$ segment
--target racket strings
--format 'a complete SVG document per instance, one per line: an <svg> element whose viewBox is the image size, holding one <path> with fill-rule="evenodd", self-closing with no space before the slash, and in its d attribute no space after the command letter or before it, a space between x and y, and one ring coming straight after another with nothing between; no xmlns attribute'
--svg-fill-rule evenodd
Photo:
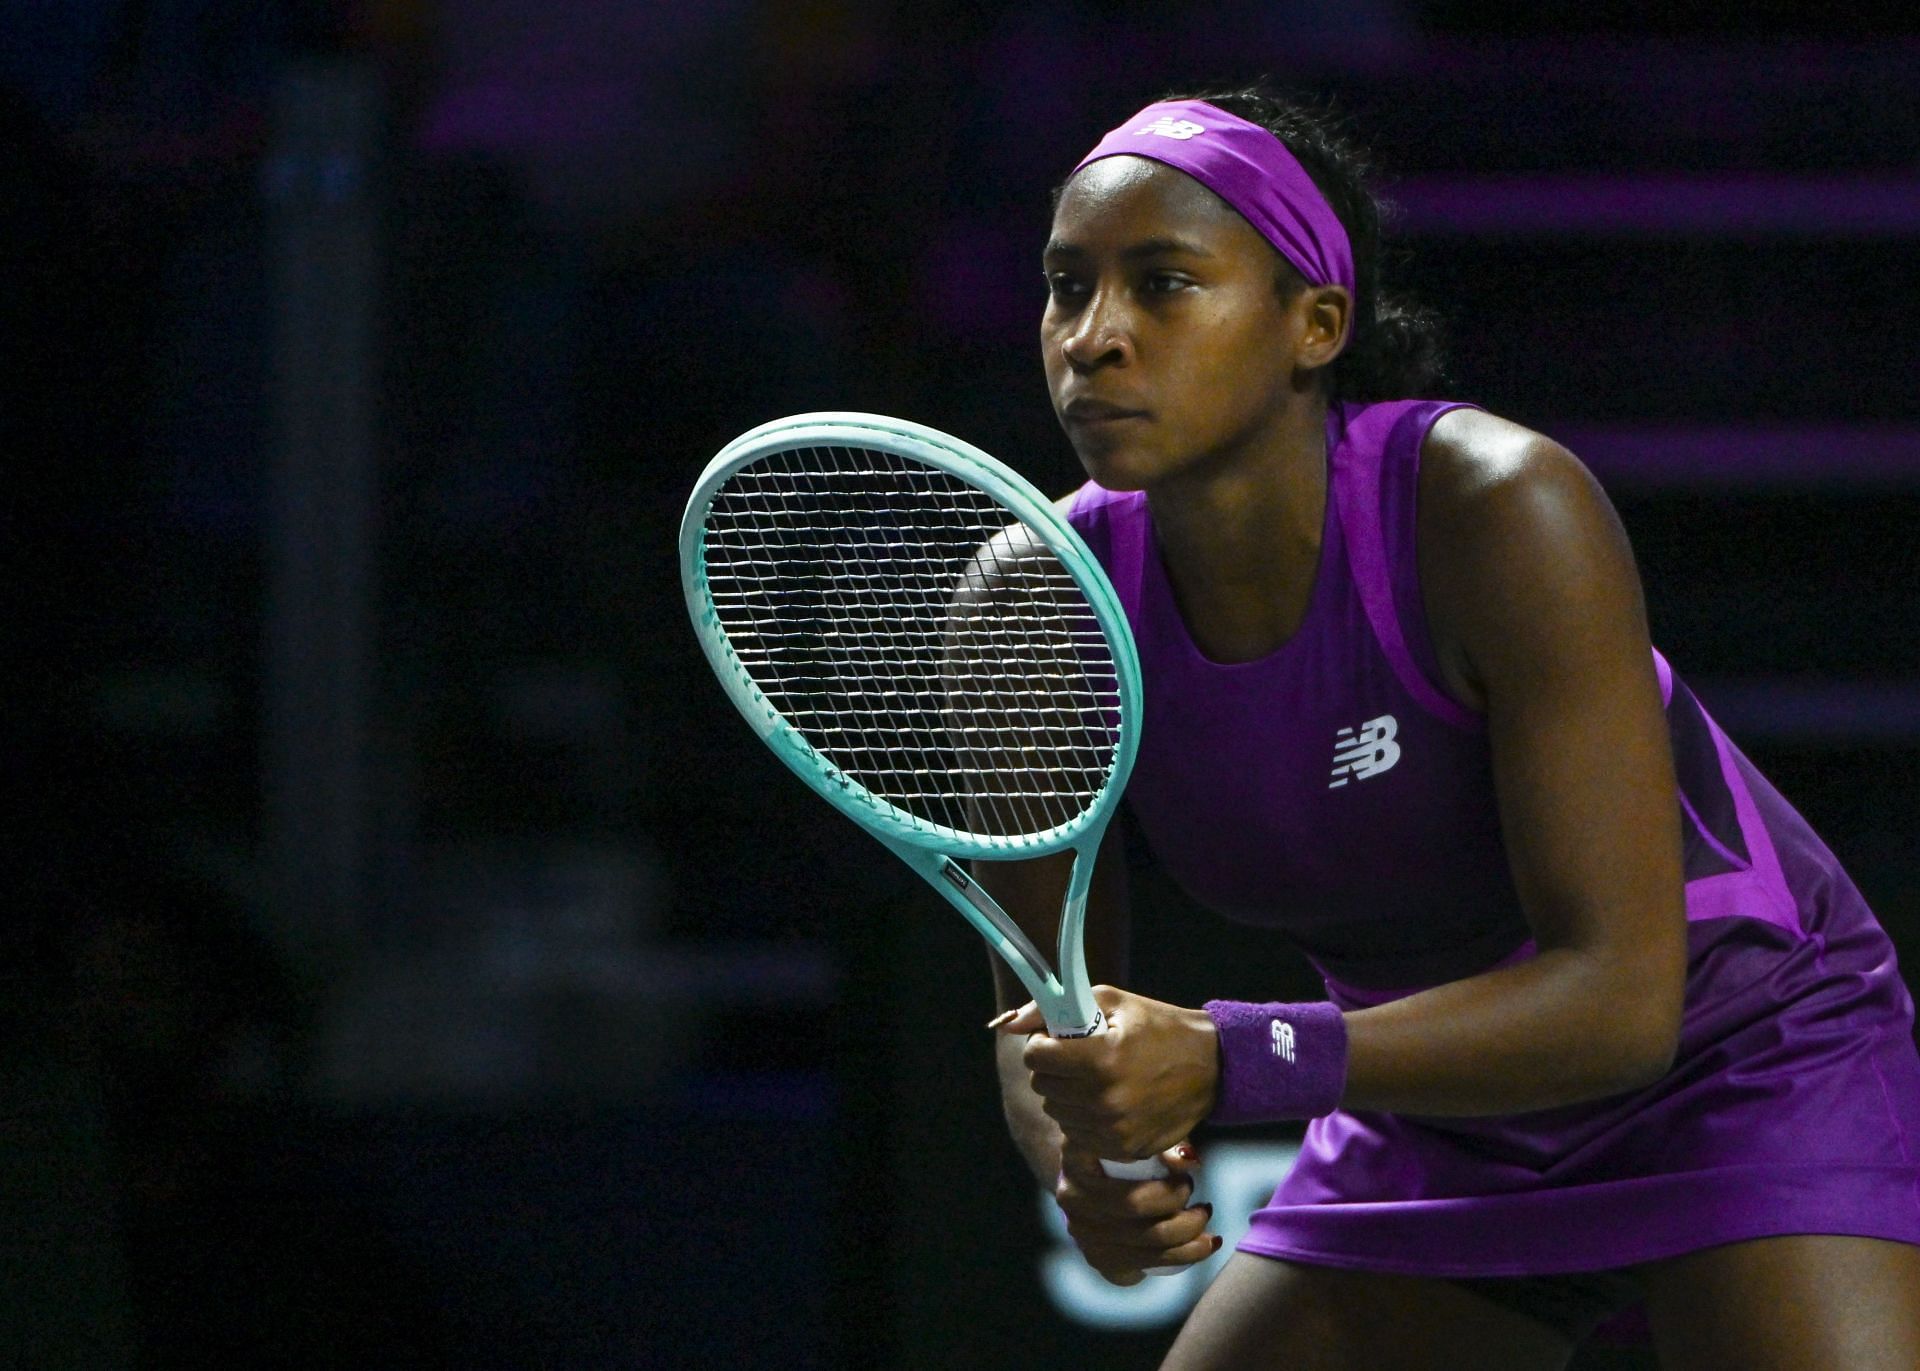
<svg viewBox="0 0 1920 1371"><path fill-rule="evenodd" d="M1070 821L1093 803L1111 772L1119 737L1118 680L1105 635L1064 563L989 494L934 466L880 451L816 447L771 454L740 468L716 494L707 513L704 554L710 602L744 669L786 722L852 783L924 822L995 838L1041 833Z"/></svg>

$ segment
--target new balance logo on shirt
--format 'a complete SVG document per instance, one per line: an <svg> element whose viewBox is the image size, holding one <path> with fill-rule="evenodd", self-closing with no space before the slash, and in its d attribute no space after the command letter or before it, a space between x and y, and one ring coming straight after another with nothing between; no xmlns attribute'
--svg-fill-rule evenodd
<svg viewBox="0 0 1920 1371"><path fill-rule="evenodd" d="M1176 119L1171 116L1162 116L1150 124L1134 131L1136 136L1157 135L1182 141L1186 141L1206 131L1203 125L1190 121Z"/></svg>
<svg viewBox="0 0 1920 1371"><path fill-rule="evenodd" d="M1339 729L1335 742L1334 762L1329 788L1338 788L1355 779L1364 780L1391 769L1400 759L1401 749L1397 741L1397 720L1389 714L1365 721L1357 730L1351 727Z"/></svg>

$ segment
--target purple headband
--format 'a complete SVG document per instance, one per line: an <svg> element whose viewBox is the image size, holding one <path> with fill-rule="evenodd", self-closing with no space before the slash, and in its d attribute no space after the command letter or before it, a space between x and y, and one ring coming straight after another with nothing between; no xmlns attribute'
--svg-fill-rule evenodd
<svg viewBox="0 0 1920 1371"><path fill-rule="evenodd" d="M1232 206L1313 285L1339 285L1356 290L1352 256L1347 234L1328 202L1292 153L1269 131L1205 102L1187 100L1153 103L1112 131L1073 169L1076 173L1094 160L1127 154L1159 161L1193 177Z"/></svg>

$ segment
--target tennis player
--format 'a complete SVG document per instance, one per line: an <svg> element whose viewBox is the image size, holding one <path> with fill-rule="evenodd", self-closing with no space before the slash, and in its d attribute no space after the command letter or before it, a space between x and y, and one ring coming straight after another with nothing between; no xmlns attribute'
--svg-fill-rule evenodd
<svg viewBox="0 0 1920 1371"><path fill-rule="evenodd" d="M1201 903L1288 936L1323 974L1324 1002L1167 1004L1101 985L1110 1033L1080 1040L1048 1039L1010 974L1000 976L999 1062L1011 1129L1091 1265L1121 1285L1216 1251L1207 1209L1188 1205L1196 1125L1309 1119L1301 1156L1179 1334L1167 1368L1560 1368L1595 1325L1639 1304L1666 1367L1907 1371L1920 1367L1920 1060L1892 946L1835 858L1718 727L1650 642L1634 562L1614 510L1579 460L1547 438L1469 405L1426 399L1438 382L1430 325L1379 294L1378 214L1353 152L1313 118L1258 90L1152 104L1107 134L1064 183L1045 250L1044 364L1056 410L1091 480L1068 501L1072 519L1111 573L1138 640L1146 687L1144 740L1127 797L1158 860ZM982 877L1045 944L1057 908L1065 859L983 866ZM1088 948L1096 981L1125 978L1125 878L1109 850L1096 882ZM1096 1159L1161 1154L1175 1174L1149 1183L1108 1179ZM1659 318L1648 317L1643 365L1660 366Z"/></svg>

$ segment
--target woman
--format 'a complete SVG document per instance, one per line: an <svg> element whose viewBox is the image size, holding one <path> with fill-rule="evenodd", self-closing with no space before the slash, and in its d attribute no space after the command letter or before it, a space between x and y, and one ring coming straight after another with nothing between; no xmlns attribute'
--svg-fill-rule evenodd
<svg viewBox="0 0 1920 1371"><path fill-rule="evenodd" d="M1048 1039L1009 975L1000 975L1000 1072L1015 1140L1054 1192L1088 1261L1118 1284L1216 1251L1205 1208L1188 1206L1196 1124L1310 1118L1301 1157L1176 1340L1168 1368L1560 1367L1595 1324L1641 1300L1665 1366L1898 1369L1920 1367L1920 1060L1890 944L1833 858L1651 649L1632 554L1609 503L1577 459L1546 438L1471 407L1415 399L1436 381L1425 323L1381 301L1376 285L1377 215L1346 148L1310 118L1257 91L1156 103L1110 133L1066 181L1053 216L1042 339L1053 403L1090 478L1068 510L1113 577L1140 643L1147 693L1144 739L1128 798L1160 862L1205 904L1285 931L1323 972L1327 1002L1178 1007L1100 986L1111 1032L1077 1042ZM980 878L1042 938L1065 875L1051 860L983 866ZM1125 877L1104 854L1088 934L1095 979L1124 978ZM1159 1182L1109 1180L1096 1158L1161 1154L1175 1173Z"/></svg>

